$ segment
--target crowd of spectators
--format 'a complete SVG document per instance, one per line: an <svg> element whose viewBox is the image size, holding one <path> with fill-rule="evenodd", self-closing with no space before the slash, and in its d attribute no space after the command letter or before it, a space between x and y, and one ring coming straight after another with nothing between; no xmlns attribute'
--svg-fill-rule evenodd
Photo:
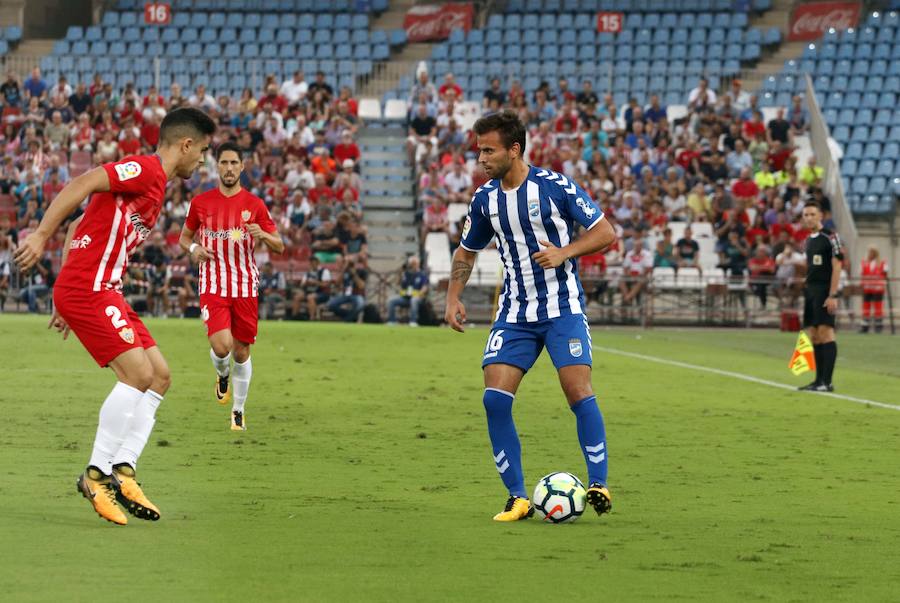
<svg viewBox="0 0 900 603"><path fill-rule="evenodd" d="M290 317L319 318L318 306L326 306L346 320L355 320L363 306L367 273L367 233L360 205L360 189L357 103L348 87L335 90L321 71L309 83L299 70L284 81L268 75L259 95L246 88L240 98L215 97L201 84L189 92L174 82L166 92L151 88L139 91L130 82L119 91L96 75L91 82L45 81L37 67L23 82L12 72L0 86L0 146L4 151L0 171L0 312L11 288L10 248L37 226L52 198L73 178L94 166L133 154L153 152L158 141L160 124L167 112L181 106L197 106L208 112L219 126L213 144L232 139L242 148L244 157L243 186L264 200L287 246L284 255L270 257L265 246L257 250L257 261L262 270L261 311L267 316L283 311ZM165 205L151 237L129 272L125 293L146 298L148 311L162 314L182 313L197 302L196 269L189 266L178 245L178 237L192 197L217 186L217 174L212 154L191 179L172 181L167 189ZM42 270L31 272L17 288L20 301L34 311L42 309L61 257L66 224L49 247ZM329 278L312 279L314 257ZM315 281L317 295L308 295Z"/></svg>
<svg viewBox="0 0 900 603"><path fill-rule="evenodd" d="M613 268L625 277L614 289L626 304L641 294L654 267L701 268L700 249L689 228L674 242L669 227L674 223L708 223L715 241L715 270L719 276L747 282L765 307L773 286L781 299L790 293L790 284L801 269L797 251L809 234L800 221L804 200L812 194L822 204L829 225L831 205L820 189L823 171L812 156L803 166L796 163L794 140L808 129L808 116L801 96L765 124L757 96L747 93L736 78L720 96L702 78L684 101L688 111L674 118L656 93L644 99L631 98L623 108L615 105L611 94L599 94L588 79L575 86L565 78L542 82L536 90L524 90L519 81L494 78L480 101L483 114L506 109L515 111L528 128L526 157L531 164L555 170L578 182L601 206L620 238L605 254L582 258L582 269L602 281L605 273ZM428 232L447 232L452 249L458 245L462 224L449 221L447 205L468 202L475 188L487 180L477 165L477 147L473 133L460 128L459 101L467 95L448 73L439 87L424 70L420 72L409 94L408 154L417 171L417 193L423 239Z"/></svg>

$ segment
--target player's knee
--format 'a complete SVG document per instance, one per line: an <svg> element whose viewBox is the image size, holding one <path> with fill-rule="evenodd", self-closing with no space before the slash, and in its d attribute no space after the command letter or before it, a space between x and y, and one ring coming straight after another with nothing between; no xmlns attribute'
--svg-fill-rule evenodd
<svg viewBox="0 0 900 603"><path fill-rule="evenodd" d="M127 384L143 392L150 388L153 382L154 373L152 366L149 361L146 361L128 371L125 375L125 380Z"/></svg>
<svg viewBox="0 0 900 603"><path fill-rule="evenodd" d="M163 396L171 386L171 373L167 366L166 367L158 368L154 371L152 382L150 389Z"/></svg>

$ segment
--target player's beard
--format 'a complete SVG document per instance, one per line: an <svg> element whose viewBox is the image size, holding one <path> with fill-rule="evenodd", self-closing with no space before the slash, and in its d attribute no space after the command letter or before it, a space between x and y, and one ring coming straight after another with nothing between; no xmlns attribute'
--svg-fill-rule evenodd
<svg viewBox="0 0 900 603"><path fill-rule="evenodd" d="M504 163L491 166L491 171L487 174L491 179L495 179L502 180L506 175L510 169L512 162L507 155L507 159Z"/></svg>
<svg viewBox="0 0 900 603"><path fill-rule="evenodd" d="M224 187L229 189L234 187L239 181L239 177L230 177L222 176L221 180Z"/></svg>

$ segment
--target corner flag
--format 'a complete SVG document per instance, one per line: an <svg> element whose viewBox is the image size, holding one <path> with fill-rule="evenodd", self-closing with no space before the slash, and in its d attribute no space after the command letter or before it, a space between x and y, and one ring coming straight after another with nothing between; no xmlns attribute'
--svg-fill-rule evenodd
<svg viewBox="0 0 900 603"><path fill-rule="evenodd" d="M805 332L801 331L798 338L794 351L789 363L789 367L794 375L799 375L805 372L816 370L815 356L812 344L808 336Z"/></svg>

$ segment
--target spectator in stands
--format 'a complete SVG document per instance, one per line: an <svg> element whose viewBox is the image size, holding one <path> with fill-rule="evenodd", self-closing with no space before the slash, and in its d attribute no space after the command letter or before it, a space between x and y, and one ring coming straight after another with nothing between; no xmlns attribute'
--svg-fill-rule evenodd
<svg viewBox="0 0 900 603"><path fill-rule="evenodd" d="M649 122L658 123L663 120L667 120L667 107L661 104L657 94L652 94L650 97L650 102L644 109L644 118Z"/></svg>
<svg viewBox="0 0 900 603"><path fill-rule="evenodd" d="M315 79L308 87L307 96L315 96L316 92L321 92L325 102L330 102L330 101L334 95L334 90L331 85L326 82L326 76L324 72L320 70L316 72Z"/></svg>
<svg viewBox="0 0 900 603"><path fill-rule="evenodd" d="M4 307L6 300L9 296L11 269L12 255L15 245L10 235L0 232L0 313L4 312Z"/></svg>
<svg viewBox="0 0 900 603"><path fill-rule="evenodd" d="M676 243L673 254L676 262L677 267L695 267L699 269L699 244L692 237L692 229L688 225L685 229L682 237Z"/></svg>
<svg viewBox="0 0 900 603"><path fill-rule="evenodd" d="M119 157L118 141L114 137L114 132L110 130L105 130L101 139L97 144L97 150L95 158L95 164L102 164L117 161Z"/></svg>
<svg viewBox="0 0 900 603"><path fill-rule="evenodd" d="M281 84L280 93L288 102L289 106L295 106L305 99L308 89L308 84L305 80L303 71L297 69L293 74L292 78L286 80Z"/></svg>
<svg viewBox="0 0 900 603"><path fill-rule="evenodd" d="M340 286L340 293L336 295L329 301L327 306L328 310L346 322L356 322L365 306L365 294L368 272L366 254L362 253L355 258L349 256L341 267L341 271L336 281Z"/></svg>
<svg viewBox="0 0 900 603"><path fill-rule="evenodd" d="M803 98L800 94L792 97L792 103L788 111L787 119L790 124L791 131L794 136L803 134L808 130L809 124L808 112L803 105Z"/></svg>
<svg viewBox="0 0 900 603"><path fill-rule="evenodd" d="M750 107L751 94L742 89L742 83L740 79L734 78L731 84L730 95L733 105L738 112L742 112Z"/></svg>
<svg viewBox="0 0 900 603"><path fill-rule="evenodd" d="M418 257L412 256L407 260L405 268L401 275L400 282L400 295L391 298L388 303L388 325L395 325L397 321L396 312L398 308L409 308L409 326L417 328L420 308L422 303L426 300L429 286L427 274L420 270L420 263Z"/></svg>
<svg viewBox="0 0 900 603"><path fill-rule="evenodd" d="M495 101L497 108L505 104L507 99L506 93L502 90L500 78L492 77L490 87L484 93L482 103L483 109L488 110Z"/></svg>
<svg viewBox="0 0 900 603"><path fill-rule="evenodd" d="M785 119L785 113L783 108L779 107L777 110L776 117L769 121L768 126L768 136L770 141L778 141L787 148L790 141L791 127L790 122Z"/></svg>
<svg viewBox="0 0 900 603"><path fill-rule="evenodd" d="M642 238L638 235L634 238L631 250L625 256L623 264L624 275L619 282L619 289L622 296L622 305L629 305L638 298L647 286L648 278L654 264L653 254L644 249Z"/></svg>
<svg viewBox="0 0 900 603"><path fill-rule="evenodd" d="M59 111L53 111L50 122L44 130L45 143L50 151L57 151L61 150L66 151L69 147L69 141L70 131L68 126L63 122L62 113Z"/></svg>
<svg viewBox="0 0 900 603"><path fill-rule="evenodd" d="M439 97L444 98L451 91L454 99L459 99L463 98L463 90L456 82L453 74L449 72L445 74L444 82L438 90Z"/></svg>
<svg viewBox="0 0 900 603"><path fill-rule="evenodd" d="M421 241L425 239L428 233L435 232L441 232L449 234L449 228L448 209L443 198L439 197L428 204L424 209L421 234Z"/></svg>
<svg viewBox="0 0 900 603"><path fill-rule="evenodd" d="M36 313L41 312L40 301L48 296L52 288L55 277L49 252L45 252L43 258L28 272L22 275L22 281L19 293L19 301L25 303L30 313ZM24 235L20 233L21 238L24 239Z"/></svg>
<svg viewBox="0 0 900 603"><path fill-rule="evenodd" d="M663 238L657 241L656 246L653 263L653 267L667 267L676 268L678 264L675 254L674 247L672 240L672 233L671 229L667 228L663 230Z"/></svg>
<svg viewBox="0 0 900 603"><path fill-rule="evenodd" d="M46 82L41 76L41 71L39 67L34 67L32 70L31 76L24 84L24 94L26 99L36 98L43 103L48 93L48 86Z"/></svg>
<svg viewBox="0 0 900 603"><path fill-rule="evenodd" d="M761 244L757 246L754 256L749 260L750 284L751 289L758 298L764 310L767 304L768 288L773 282L776 271L776 260L772 258L766 245Z"/></svg>
<svg viewBox="0 0 900 603"><path fill-rule="evenodd" d="M728 236L727 240L723 246L721 254L723 258L721 266L732 278L737 277L742 277L746 272L749 253L749 249L745 241L738 229L733 229L728 232Z"/></svg>
<svg viewBox="0 0 900 603"><path fill-rule="evenodd" d="M4 104L11 107L19 107L22 103L22 92L20 88L17 75L13 71L8 71L6 80L0 87L0 93L3 96Z"/></svg>
<svg viewBox="0 0 900 603"><path fill-rule="evenodd" d="M447 192L447 199L448 203L468 203L471 199L473 188L472 178L464 170L463 164L459 162L454 162L450 171L444 177L444 182Z"/></svg>
<svg viewBox="0 0 900 603"><path fill-rule="evenodd" d="M817 165L817 160L815 155L810 155L805 166L802 167L799 174L799 177L803 184L809 187L820 187L822 179L824 175L824 170L821 166Z"/></svg>
<svg viewBox="0 0 900 603"><path fill-rule="evenodd" d="M688 105L691 110L697 110L705 108L712 108L716 105L717 99L716 93L708 88L708 80L705 78L701 78L697 87L691 90L688 99Z"/></svg>
<svg viewBox="0 0 900 603"><path fill-rule="evenodd" d="M272 318L275 314L275 310L276 306L284 302L286 298L286 284L284 276L280 271L276 271L271 262L265 262L262 267L259 277L259 314L260 318L266 320Z"/></svg>
<svg viewBox="0 0 900 603"><path fill-rule="evenodd" d="M775 258L776 267L775 280L775 291L782 303L786 301L792 305L799 293L799 287L794 287L805 274L806 264L806 255L798 250L792 240L787 240L782 251Z"/></svg>
<svg viewBox="0 0 900 603"><path fill-rule="evenodd" d="M417 165L422 157L427 157L429 153L429 148L433 148L437 146L437 124L436 119L428 114L427 107L424 103L419 103L415 116L411 119L409 127L409 132L407 140L407 149L410 165Z"/></svg>
<svg viewBox="0 0 900 603"><path fill-rule="evenodd" d="M728 154L726 158L726 163L729 172L729 176L733 178L740 176L744 170L750 171L753 167L753 156L745 149L743 140L739 139L735 141L735 150Z"/></svg>
<svg viewBox="0 0 900 603"><path fill-rule="evenodd" d="M361 154L359 148L353 140L353 132L350 130L344 130L341 135L341 141L333 148L333 156L336 162L343 167L348 159L351 163L351 168L359 161Z"/></svg>
<svg viewBox="0 0 900 603"><path fill-rule="evenodd" d="M712 206L702 183L698 181L691 190L687 197L688 221L709 222L713 221L714 216Z"/></svg>
<svg viewBox="0 0 900 603"><path fill-rule="evenodd" d="M333 281L331 271L326 267L322 266L319 258L314 255L310 259L309 268L300 281L300 290L295 293L289 318L300 319L302 312L305 308L308 320L318 320L318 306L327 304L331 296Z"/></svg>

